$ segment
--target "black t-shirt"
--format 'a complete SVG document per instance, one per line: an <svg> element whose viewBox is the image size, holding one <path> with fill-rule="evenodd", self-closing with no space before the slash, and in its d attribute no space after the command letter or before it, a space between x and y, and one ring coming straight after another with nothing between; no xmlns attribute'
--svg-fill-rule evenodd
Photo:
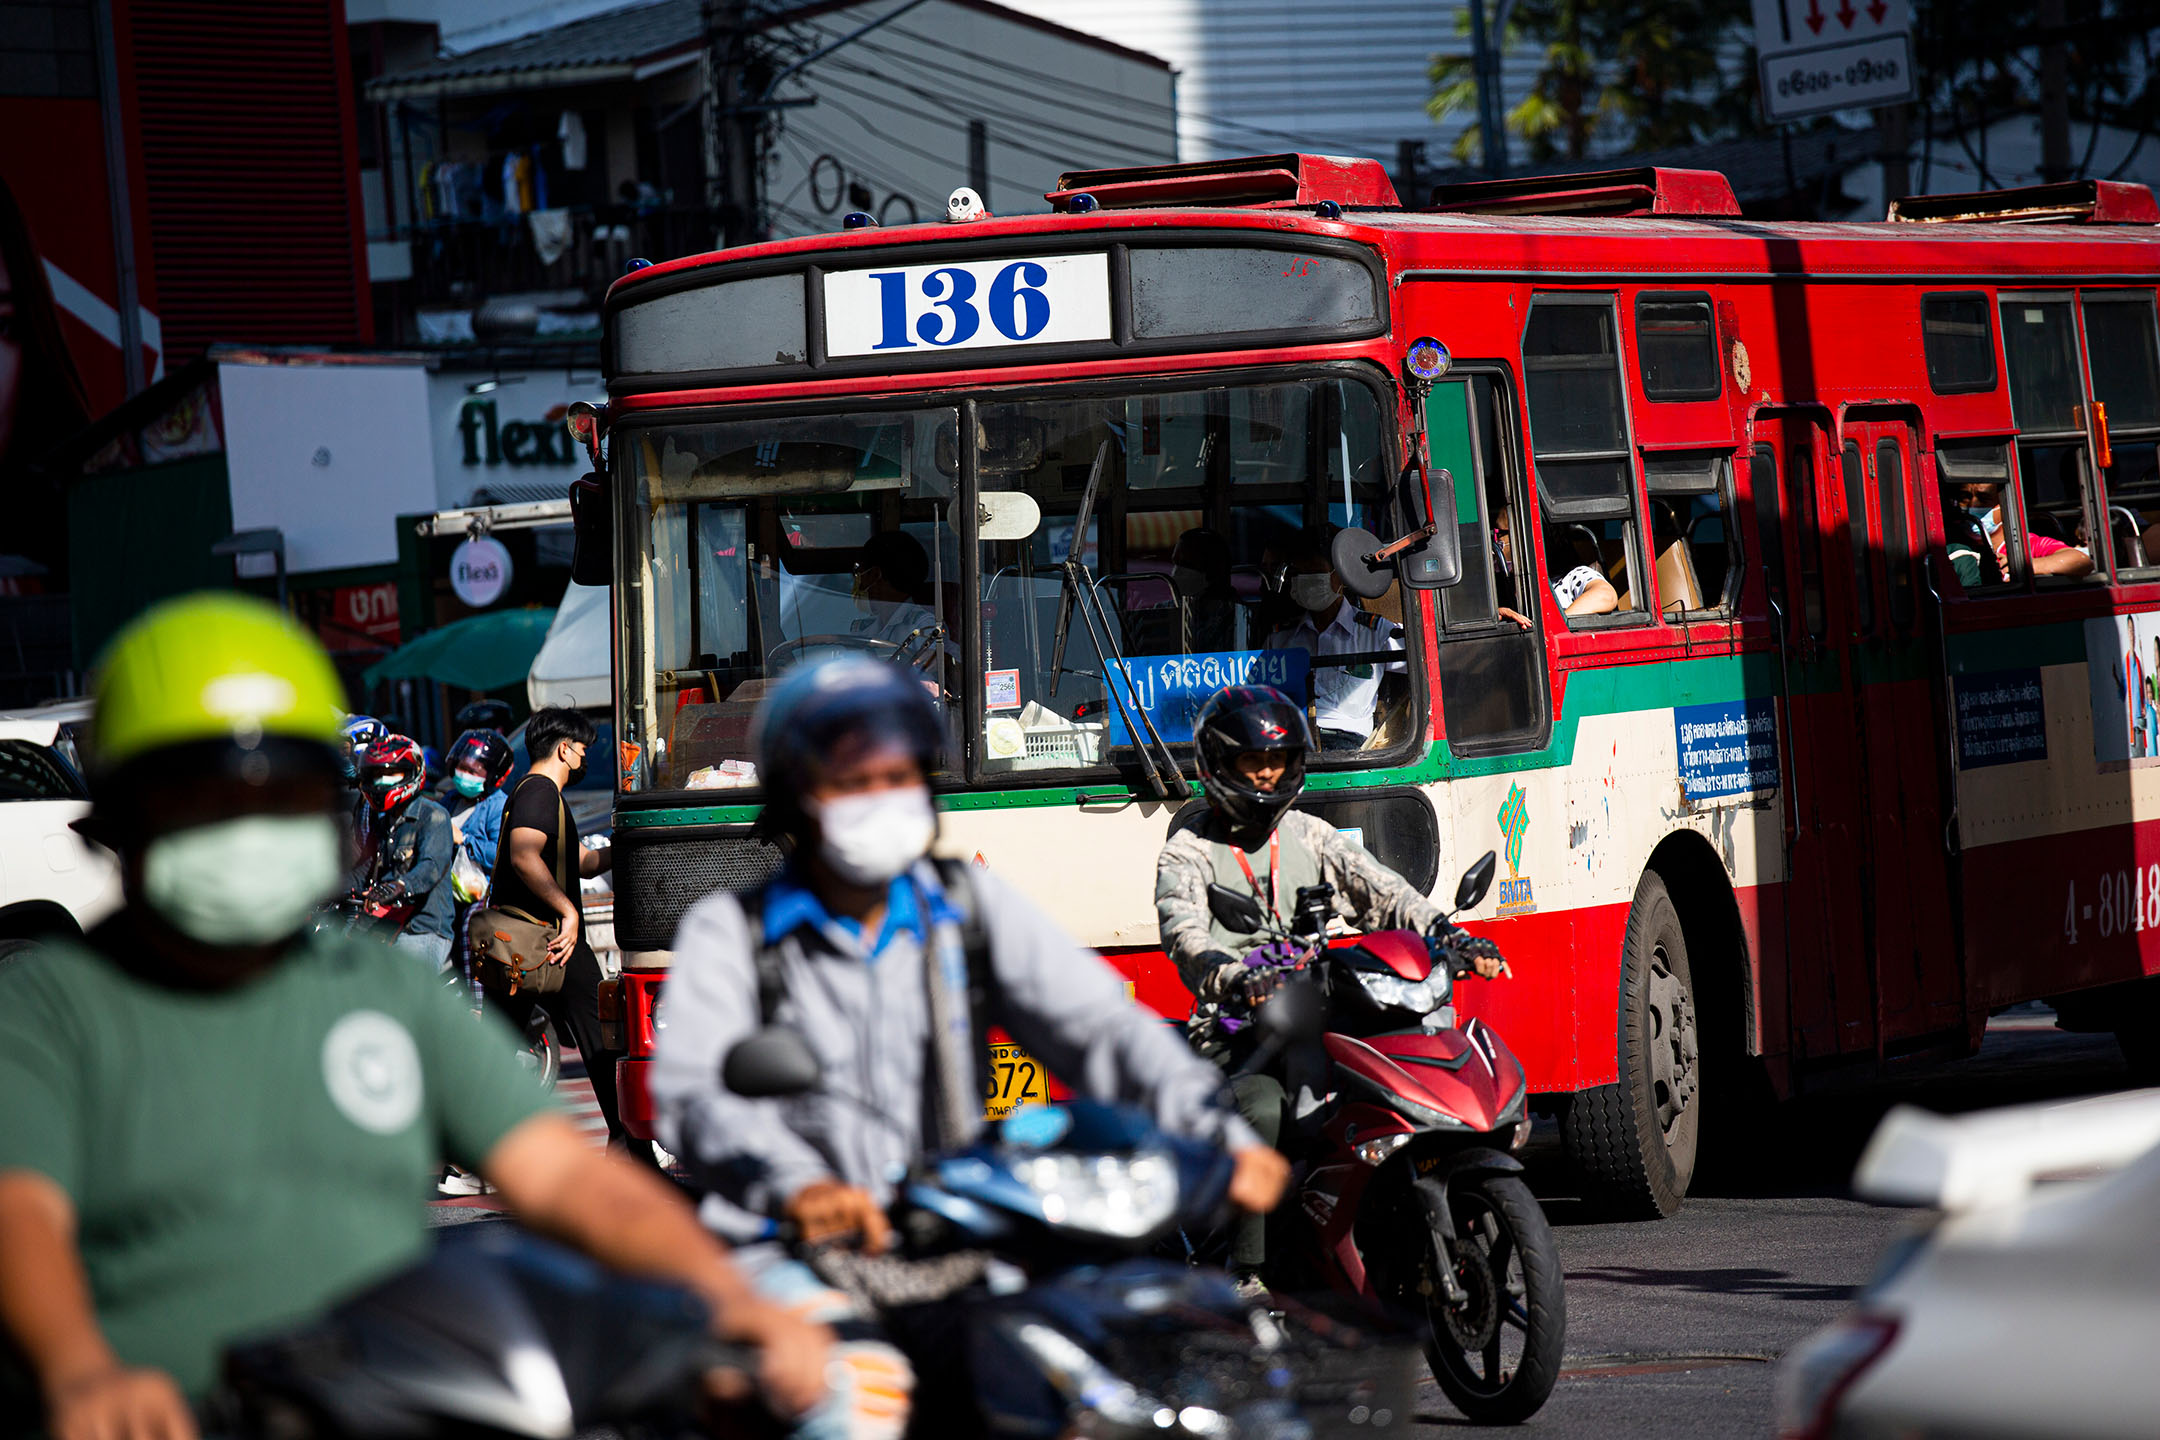
<svg viewBox="0 0 2160 1440"><path fill-rule="evenodd" d="M507 802L497 860L491 883L490 904L521 911L544 923L551 923L558 915L553 906L542 901L515 870L511 860L511 834L516 829L534 829L543 835L541 862L562 887L578 910L581 947L583 942L582 894L579 875L580 837L577 822L562 801L558 787L545 776L529 774L518 781ZM567 845L567 859L559 847Z"/></svg>

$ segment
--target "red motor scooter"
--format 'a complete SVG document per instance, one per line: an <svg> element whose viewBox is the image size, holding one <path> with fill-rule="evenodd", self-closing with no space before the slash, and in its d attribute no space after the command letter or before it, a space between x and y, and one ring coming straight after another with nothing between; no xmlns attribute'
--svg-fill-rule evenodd
<svg viewBox="0 0 2160 1440"><path fill-rule="evenodd" d="M1552 1232L1511 1151L1528 1138L1527 1087L1522 1066L1494 1032L1474 1018L1456 1026L1451 999L1460 943L1401 930L1328 940L1331 887L1303 887L1287 928L1266 915L1255 896L1219 884L1210 887L1210 908L1226 929L1269 935L1290 958L1247 996L1197 1021L1195 1039L1229 1044L1238 1074L1268 1072L1282 1081L1298 1113L1300 1090L1319 1099L1284 1142L1297 1166L1291 1194L1270 1225L1268 1279L1272 1288L1326 1287L1416 1316L1434 1379L1465 1416L1483 1423L1517 1423L1538 1411L1557 1380L1566 1326L1562 1270ZM1495 857L1489 852L1461 878L1454 910L1475 907L1491 884Z"/></svg>

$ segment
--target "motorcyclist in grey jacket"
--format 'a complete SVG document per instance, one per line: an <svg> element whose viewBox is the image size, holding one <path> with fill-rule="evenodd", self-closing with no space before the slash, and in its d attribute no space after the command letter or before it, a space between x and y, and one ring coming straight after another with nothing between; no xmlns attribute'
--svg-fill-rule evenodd
<svg viewBox="0 0 2160 1440"><path fill-rule="evenodd" d="M980 869L944 876L926 857L937 827L926 783L941 747L942 723L919 684L904 670L853 656L799 667L778 685L757 716L758 776L768 792L766 827L793 844L789 865L759 893L710 895L681 921L651 1084L659 1139L709 1192L701 1214L729 1239L755 1240L786 1219L807 1243L857 1236L865 1249L883 1248L892 1167L971 1139L982 1121L961 919L972 905L988 942L982 1023L999 1025L1080 1094L1147 1106L1168 1130L1222 1143L1235 1157L1232 1202L1262 1212L1279 1201L1288 1167L1228 1105L1221 1076L1155 1016L1136 1005L1101 958L1077 945L1026 898ZM723 1088L722 1057L769 1017L800 1031L823 1064L818 1093L788 1100L748 1100ZM866 1318L790 1262L755 1256L747 1263L769 1293L837 1325L845 1341L880 1341ZM814 1434L865 1434L861 1413L817 1419ZM893 1385L890 1346L872 1348L881 1370L855 1392Z"/></svg>

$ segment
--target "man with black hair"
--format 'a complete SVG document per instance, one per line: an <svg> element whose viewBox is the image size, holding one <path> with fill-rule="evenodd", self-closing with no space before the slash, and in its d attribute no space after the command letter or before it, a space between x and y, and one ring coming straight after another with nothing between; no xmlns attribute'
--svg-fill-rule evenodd
<svg viewBox="0 0 2160 1440"><path fill-rule="evenodd" d="M933 644L932 630L939 622L934 612L914 598L929 580L931 569L929 558L920 542L903 530L878 531L861 548L853 570L853 597L864 614L851 625L852 634L899 647L892 658L916 660Z"/></svg>
<svg viewBox="0 0 2160 1440"><path fill-rule="evenodd" d="M502 822L501 839L490 887L490 904L555 924L558 932L548 948L548 962L566 967L561 990L537 1000L571 1035L583 1059L612 1143L625 1139L618 1110L613 1054L604 1049L598 1007L600 965L584 934L580 880L604 872L612 864L610 852L582 849L577 822L563 798L563 791L581 780L598 735L591 720L578 710L558 706L533 713L524 730L530 768L511 793Z"/></svg>

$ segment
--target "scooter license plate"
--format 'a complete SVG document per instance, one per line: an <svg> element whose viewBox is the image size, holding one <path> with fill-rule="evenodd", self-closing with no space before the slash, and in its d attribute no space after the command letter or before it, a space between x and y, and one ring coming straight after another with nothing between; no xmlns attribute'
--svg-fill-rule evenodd
<svg viewBox="0 0 2160 1440"><path fill-rule="evenodd" d="M1022 1105L1047 1103L1047 1078L1041 1065L1022 1048L1011 1044L991 1044L990 1049L990 1074L985 1101L985 1119L990 1120L1000 1119Z"/></svg>

